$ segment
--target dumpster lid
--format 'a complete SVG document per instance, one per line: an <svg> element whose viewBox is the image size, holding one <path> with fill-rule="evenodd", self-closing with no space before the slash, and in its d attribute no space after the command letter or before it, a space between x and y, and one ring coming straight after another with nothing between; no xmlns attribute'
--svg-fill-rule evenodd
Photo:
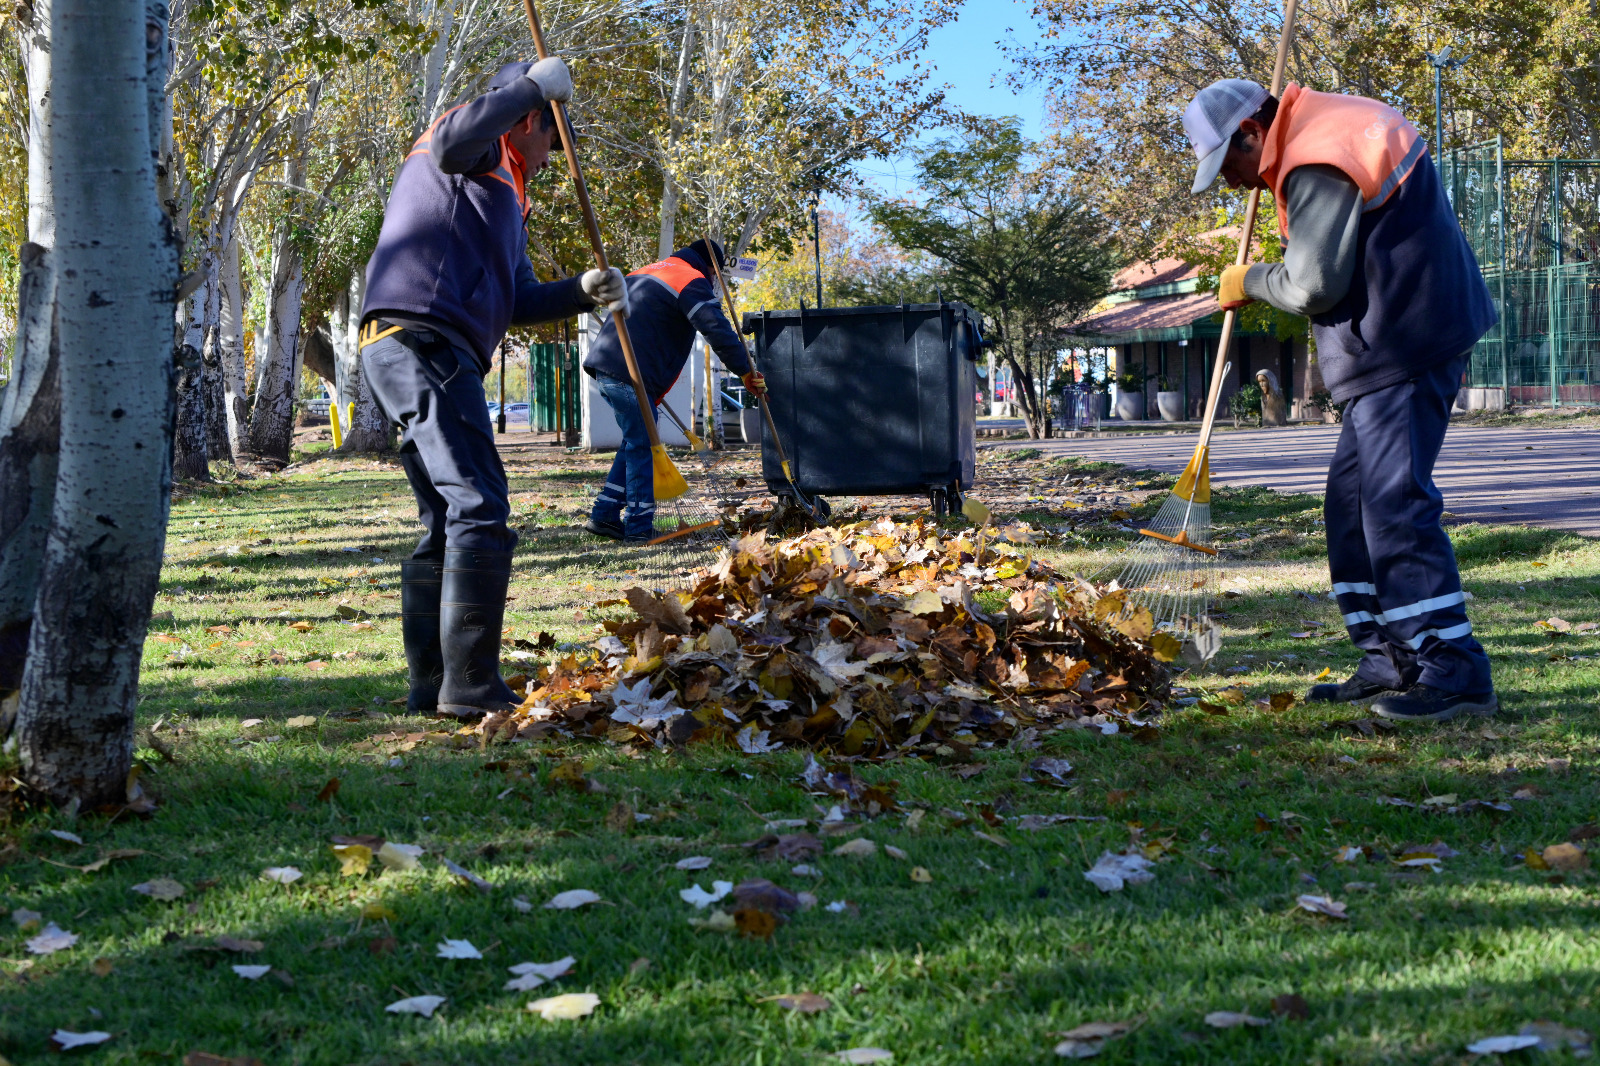
<svg viewBox="0 0 1600 1066"><path fill-rule="evenodd" d="M945 308L960 310L976 318L978 312L961 301L945 301L941 303L921 303L873 306L864 307L779 309L758 311L745 311L742 317L747 321L762 318L795 319L812 316L878 315L919 311L938 311Z"/></svg>

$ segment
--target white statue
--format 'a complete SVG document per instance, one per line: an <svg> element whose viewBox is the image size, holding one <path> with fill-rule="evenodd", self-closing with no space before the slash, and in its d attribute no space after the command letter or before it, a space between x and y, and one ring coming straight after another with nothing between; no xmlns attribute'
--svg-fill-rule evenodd
<svg viewBox="0 0 1600 1066"><path fill-rule="evenodd" d="M1256 375L1256 381L1262 393L1262 426L1282 426L1287 424L1288 418L1287 401L1275 375L1270 369L1260 369Z"/></svg>

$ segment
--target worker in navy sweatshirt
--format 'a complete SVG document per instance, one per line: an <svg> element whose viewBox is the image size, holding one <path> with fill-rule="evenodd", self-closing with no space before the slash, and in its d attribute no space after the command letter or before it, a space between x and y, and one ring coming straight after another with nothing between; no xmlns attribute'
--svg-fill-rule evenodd
<svg viewBox="0 0 1600 1066"><path fill-rule="evenodd" d="M1470 351L1497 319L1490 295L1418 130L1397 111L1379 101L1288 86L1280 101L1255 82L1230 79L1209 85L1191 102L1182 121L1200 163L1193 191L1201 194L1221 174L1231 186L1272 191L1285 250L1282 262L1227 267L1219 281L1219 303L1226 310L1258 300L1310 320L1322 377L1334 400L1344 403L1341 434L1328 472L1325 512L1331 583L1351 640L1365 654L1351 679L1312 687L1310 700L1367 703L1381 718L1440 722L1462 713L1491 714L1498 708L1486 652L1473 636L1451 541L1441 526L1442 498L1431 477Z"/></svg>
<svg viewBox="0 0 1600 1066"><path fill-rule="evenodd" d="M412 146L395 178L376 248L368 264L360 343L362 366L377 403L401 434L400 460L416 497L424 533L411 559L402 564L402 625L410 682L408 709L469 719L515 707L520 701L499 675L499 655L504 609L516 535L509 527L508 485L488 417L482 380L509 326L557 321L625 297L621 272L595 270L561 281L539 284L526 253L527 182L545 166L557 135L550 101L569 101L573 84L563 62L553 59L505 65L490 82L487 92L443 114Z"/></svg>
<svg viewBox="0 0 1600 1066"><path fill-rule="evenodd" d="M654 405L659 405L683 371L697 332L704 337L725 367L738 376L753 394L763 394L766 380L754 368L743 342L722 311L714 277L726 262L721 244L702 239L626 276L628 328L645 390ZM649 438L613 321L608 317L582 366L593 377L622 430L623 442L584 528L598 536L638 543L653 537L655 505Z"/></svg>

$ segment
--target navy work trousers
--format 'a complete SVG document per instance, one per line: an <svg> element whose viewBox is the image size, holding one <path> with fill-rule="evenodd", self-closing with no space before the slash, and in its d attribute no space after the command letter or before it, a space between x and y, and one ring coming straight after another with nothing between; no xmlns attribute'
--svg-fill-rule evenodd
<svg viewBox="0 0 1600 1066"><path fill-rule="evenodd" d="M368 345L361 352L362 365L379 407L401 433L400 459L418 504L419 517L425 530L412 558L442 560L445 549L511 551L518 539L508 525L510 512L507 477L495 443L476 357L428 330L404 330Z"/></svg>
<svg viewBox="0 0 1600 1066"><path fill-rule="evenodd" d="M603 374L596 374L596 379L602 395L613 412L622 433L622 440L605 484L592 507L591 517L600 522L621 522L627 538L648 538L654 536L655 499L653 493L653 467L648 432L631 383Z"/></svg>
<svg viewBox="0 0 1600 1066"><path fill-rule="evenodd" d="M1352 642L1366 653L1356 673L1371 682L1402 689L1419 682L1450 693L1485 693L1492 689L1488 657L1473 635L1452 545L1441 525L1442 497L1433 481L1433 471L1465 364L1465 356L1428 368L1413 379L1350 400L1343 413L1343 428L1328 472L1325 511L1331 581Z"/></svg>

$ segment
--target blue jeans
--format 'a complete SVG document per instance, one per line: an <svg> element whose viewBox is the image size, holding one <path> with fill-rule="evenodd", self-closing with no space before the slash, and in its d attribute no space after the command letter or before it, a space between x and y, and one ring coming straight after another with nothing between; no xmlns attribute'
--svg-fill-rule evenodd
<svg viewBox="0 0 1600 1066"><path fill-rule="evenodd" d="M1466 360L1464 356L1424 369L1416 378L1352 399L1344 410L1342 431L1328 473L1325 513L1331 580L1352 642L1366 653L1356 673L1371 682L1399 688L1419 682L1450 693L1485 693L1492 689L1489 659L1472 633L1451 541L1441 525L1442 499L1432 476Z"/></svg>
<svg viewBox="0 0 1600 1066"><path fill-rule="evenodd" d="M612 410L622 433L622 441L604 485L592 508L591 516L596 522L622 523L627 538L648 538L654 535L655 502L653 492L653 471L649 436L631 383L599 373L595 378L602 395Z"/></svg>

